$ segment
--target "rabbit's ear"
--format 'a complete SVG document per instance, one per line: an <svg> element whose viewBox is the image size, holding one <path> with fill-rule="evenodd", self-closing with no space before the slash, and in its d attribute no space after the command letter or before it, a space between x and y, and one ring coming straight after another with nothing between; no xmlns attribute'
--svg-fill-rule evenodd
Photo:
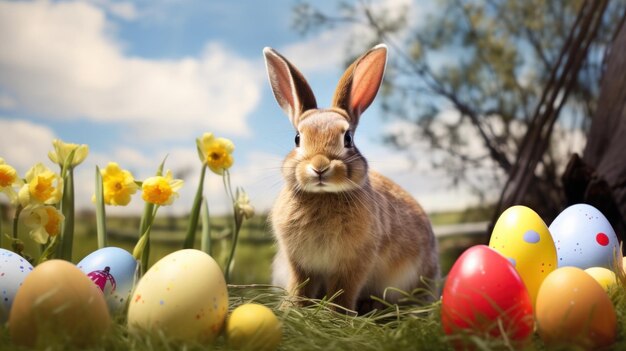
<svg viewBox="0 0 626 351"><path fill-rule="evenodd" d="M385 70L387 59L387 48L385 44L379 44L353 62L346 70L339 82L333 97L333 106L343 109L349 114L352 121L353 126L357 126L360 115L367 109L374 99L382 82Z"/></svg>
<svg viewBox="0 0 626 351"><path fill-rule="evenodd" d="M288 61L281 55L271 48L267 47L263 50L269 80L275 97L278 103L287 115L294 126L297 128L299 116L305 111L317 108L315 97L309 85L301 73Z"/></svg>

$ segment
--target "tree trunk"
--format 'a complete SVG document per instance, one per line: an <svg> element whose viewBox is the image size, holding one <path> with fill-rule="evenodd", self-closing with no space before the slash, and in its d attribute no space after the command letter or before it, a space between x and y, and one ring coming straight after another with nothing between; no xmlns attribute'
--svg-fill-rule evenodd
<svg viewBox="0 0 626 351"><path fill-rule="evenodd" d="M572 157L563 178L563 182L569 204L583 202L588 203L596 207L605 214L615 229L620 241L626 239L626 105L626 27L623 20L607 56L598 103L598 107L593 117L582 159L577 154Z"/></svg>

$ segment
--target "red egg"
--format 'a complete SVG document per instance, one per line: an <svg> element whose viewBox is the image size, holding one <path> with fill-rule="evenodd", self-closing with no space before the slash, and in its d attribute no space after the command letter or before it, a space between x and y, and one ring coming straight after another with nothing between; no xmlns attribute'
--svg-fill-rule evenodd
<svg viewBox="0 0 626 351"><path fill-rule="evenodd" d="M533 321L532 303L528 292L522 280L512 264L503 256L485 245L477 245L466 250L458 259L453 266L449 274L443 291L441 312L444 331L448 335L463 332L479 335L495 337L501 337L503 333L511 340L522 342L527 341L533 330Z"/></svg>

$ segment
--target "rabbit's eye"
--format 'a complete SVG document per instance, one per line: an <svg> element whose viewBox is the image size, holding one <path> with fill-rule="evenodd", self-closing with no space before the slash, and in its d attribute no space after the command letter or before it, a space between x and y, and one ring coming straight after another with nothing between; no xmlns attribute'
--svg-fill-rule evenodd
<svg viewBox="0 0 626 351"><path fill-rule="evenodd" d="M348 130L344 135L344 147L348 148L352 148L353 146L353 139L350 130Z"/></svg>
<svg viewBox="0 0 626 351"><path fill-rule="evenodd" d="M299 147L300 145L300 135L298 132L295 137L295 143L296 147Z"/></svg>

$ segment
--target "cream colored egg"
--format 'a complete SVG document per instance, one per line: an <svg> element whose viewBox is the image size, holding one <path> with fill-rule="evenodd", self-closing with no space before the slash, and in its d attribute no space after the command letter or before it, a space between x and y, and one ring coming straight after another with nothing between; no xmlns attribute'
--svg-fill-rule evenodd
<svg viewBox="0 0 626 351"><path fill-rule="evenodd" d="M602 287L606 291L617 282L615 273L607 268L601 267L594 267L586 269L585 268L585 272L592 276Z"/></svg>
<svg viewBox="0 0 626 351"><path fill-rule="evenodd" d="M222 329L228 309L228 295L226 285L222 271L214 259L202 251L191 249L185 249L169 254L153 265L139 281L130 301L128 313L128 325L132 331L160 329L167 337L181 340L200 341L213 341Z"/></svg>
<svg viewBox="0 0 626 351"><path fill-rule="evenodd" d="M111 323L108 307L101 291L84 273L71 263L61 260L51 260L37 265L26 278L17 293L9 316L9 329L11 338L15 344L32 347L43 348L53 345L68 344L78 348L93 344L106 333Z"/></svg>
<svg viewBox="0 0 626 351"><path fill-rule="evenodd" d="M241 349L265 351L271 351L276 350L282 339L282 333L281 324L270 308L259 304L249 303L238 307L233 311L228 319L226 330L226 334L229 346L235 349Z"/></svg>
<svg viewBox="0 0 626 351"><path fill-rule="evenodd" d="M538 214L528 207L522 206L513 206L504 211L498 219L495 225L490 239L489 246L507 258L514 266L520 275L534 304L536 299L539 288L546 276L557 268L557 254L555 246L547 226Z"/></svg>
<svg viewBox="0 0 626 351"><path fill-rule="evenodd" d="M605 348L614 343L617 333L617 319L615 310L610 299L598 282L580 268L572 267L562 267L551 273L544 281L538 293L535 312L539 335L551 347L575 346L590 350Z"/></svg>

